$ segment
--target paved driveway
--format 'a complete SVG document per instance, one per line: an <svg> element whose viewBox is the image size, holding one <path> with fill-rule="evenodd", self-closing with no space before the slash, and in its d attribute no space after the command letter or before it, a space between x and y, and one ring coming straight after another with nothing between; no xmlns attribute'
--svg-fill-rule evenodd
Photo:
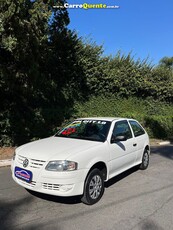
<svg viewBox="0 0 173 230"><path fill-rule="evenodd" d="M153 147L151 157L150 166L146 171L142 171L134 169L128 171L115 178L106 184L105 193L100 202L92 206L88 206L81 203L78 197L68 199L36 194L32 195L23 188L14 183L11 178L10 167L0 169L0 230L9 229L26 229L24 230L38 229L47 230L51 229L64 230L121 230L172 230L173 228L173 145L166 146Z"/></svg>

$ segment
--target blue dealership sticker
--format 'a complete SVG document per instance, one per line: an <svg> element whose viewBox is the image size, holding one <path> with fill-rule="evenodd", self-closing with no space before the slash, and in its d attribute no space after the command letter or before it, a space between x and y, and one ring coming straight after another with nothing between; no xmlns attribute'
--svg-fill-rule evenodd
<svg viewBox="0 0 173 230"><path fill-rule="evenodd" d="M29 183L31 182L32 178L32 172L28 170L20 168L21 167L15 167L15 172L14 173L16 177L25 181Z"/></svg>

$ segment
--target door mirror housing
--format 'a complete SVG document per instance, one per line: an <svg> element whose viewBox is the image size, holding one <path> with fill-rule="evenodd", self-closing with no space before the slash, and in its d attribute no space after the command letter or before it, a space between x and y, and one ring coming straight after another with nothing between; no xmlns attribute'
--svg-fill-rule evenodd
<svg viewBox="0 0 173 230"><path fill-rule="evenodd" d="M112 134L111 143L114 143L122 141L126 141L127 139L127 137L125 135L115 136Z"/></svg>

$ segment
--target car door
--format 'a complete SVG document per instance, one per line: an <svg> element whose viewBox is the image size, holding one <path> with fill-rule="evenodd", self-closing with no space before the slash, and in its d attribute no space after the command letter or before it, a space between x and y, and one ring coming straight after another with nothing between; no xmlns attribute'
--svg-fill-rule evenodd
<svg viewBox="0 0 173 230"><path fill-rule="evenodd" d="M110 178L124 171L133 166L136 158L137 150L137 144L135 141L135 139L132 133L132 131L127 121L128 120L120 120L122 121L117 121L114 126L111 139L114 137L122 136L126 136L126 140L124 141L117 141L113 142L110 140L109 148L110 152L110 165L109 170L110 168L109 175Z"/></svg>
<svg viewBox="0 0 173 230"><path fill-rule="evenodd" d="M136 121L134 120L129 120L130 125L133 131L135 139L136 139L137 147L136 163L140 163L142 158L145 145L148 144L147 138L148 140L148 138L146 133L142 126Z"/></svg>

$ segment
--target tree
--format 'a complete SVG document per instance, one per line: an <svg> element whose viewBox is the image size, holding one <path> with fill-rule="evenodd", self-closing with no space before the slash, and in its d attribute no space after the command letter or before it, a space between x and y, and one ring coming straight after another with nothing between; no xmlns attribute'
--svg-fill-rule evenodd
<svg viewBox="0 0 173 230"><path fill-rule="evenodd" d="M159 65L160 67L164 67L170 69L168 70L173 70L173 57L164 57L160 60Z"/></svg>
<svg viewBox="0 0 173 230"><path fill-rule="evenodd" d="M1 2L0 8L0 35L1 39L0 48L0 95L2 99L0 110L0 127L2 131L0 136L1 144L20 144L35 138L47 136L51 133L52 128L60 124L69 111L66 111L70 100L66 92L68 93L67 86L71 80L67 73L74 73L70 69L70 63L75 63L73 59L74 55L70 58L76 49L76 36L66 28L69 22L68 15L66 9L53 9L54 1L45 1L39 0L35 1L25 0L8 0ZM69 68L67 70L67 63ZM67 62L73 60L69 63Z"/></svg>

